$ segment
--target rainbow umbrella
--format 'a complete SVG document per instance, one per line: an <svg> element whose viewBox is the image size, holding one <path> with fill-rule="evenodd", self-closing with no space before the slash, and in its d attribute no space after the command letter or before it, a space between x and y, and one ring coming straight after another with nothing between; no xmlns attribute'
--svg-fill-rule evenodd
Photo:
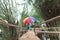
<svg viewBox="0 0 60 40"><path fill-rule="evenodd" d="M37 20L33 17L28 17L24 19L23 22L25 24L30 24L36 21Z"/></svg>
<svg viewBox="0 0 60 40"><path fill-rule="evenodd" d="M27 30L30 30L31 29L31 25L29 25L37 20L33 17L28 17L23 20L24 25L25 23L27 27Z"/></svg>
<svg viewBox="0 0 60 40"><path fill-rule="evenodd" d="M23 22L24 24L28 24L32 23L31 19L28 17L24 19Z"/></svg>

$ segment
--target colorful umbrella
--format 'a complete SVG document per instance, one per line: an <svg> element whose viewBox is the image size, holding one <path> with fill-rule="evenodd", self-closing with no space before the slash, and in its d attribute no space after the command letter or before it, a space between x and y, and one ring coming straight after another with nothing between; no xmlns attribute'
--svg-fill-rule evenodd
<svg viewBox="0 0 60 40"><path fill-rule="evenodd" d="M25 23L27 27L27 30L30 30L31 29L31 25L29 25L37 20L33 17L28 17L23 20L24 25Z"/></svg>
<svg viewBox="0 0 60 40"><path fill-rule="evenodd" d="M24 19L23 22L25 24L29 24L35 22L37 20L33 17L28 17Z"/></svg>
<svg viewBox="0 0 60 40"><path fill-rule="evenodd" d="M28 17L24 19L23 22L25 24L27 24L32 23L32 22L29 17Z"/></svg>

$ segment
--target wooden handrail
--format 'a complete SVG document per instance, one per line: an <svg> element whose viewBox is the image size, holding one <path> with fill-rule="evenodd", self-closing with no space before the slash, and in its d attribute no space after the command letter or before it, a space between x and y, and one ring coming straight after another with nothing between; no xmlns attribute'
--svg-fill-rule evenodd
<svg viewBox="0 0 60 40"><path fill-rule="evenodd" d="M58 31L41 31L36 33L43 33L54 34L58 34L59 33L60 35L60 32Z"/></svg>
<svg viewBox="0 0 60 40"><path fill-rule="evenodd" d="M48 27L50 28L44 27L46 28L30 28L33 30L34 29L36 30L41 29L39 30L44 29L60 29L60 27Z"/></svg>
<svg viewBox="0 0 60 40"><path fill-rule="evenodd" d="M59 33L60 35L60 31L39 31L35 33L43 33L54 34L58 34ZM22 30L21 32L28 31L26 30Z"/></svg>
<svg viewBox="0 0 60 40"><path fill-rule="evenodd" d="M40 24L48 23L52 21L60 19L60 15L58 16L57 16L48 20L45 21Z"/></svg>
<svg viewBox="0 0 60 40"><path fill-rule="evenodd" d="M20 27L22 26L15 25L8 23L1 21L0 20L0 25L2 25L12 27Z"/></svg>

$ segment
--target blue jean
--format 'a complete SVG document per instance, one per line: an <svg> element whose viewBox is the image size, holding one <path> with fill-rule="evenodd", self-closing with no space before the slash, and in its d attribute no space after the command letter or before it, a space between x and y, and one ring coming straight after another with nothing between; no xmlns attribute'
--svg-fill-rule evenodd
<svg viewBox="0 0 60 40"><path fill-rule="evenodd" d="M31 29L31 25L29 24L27 24L27 30L30 30Z"/></svg>

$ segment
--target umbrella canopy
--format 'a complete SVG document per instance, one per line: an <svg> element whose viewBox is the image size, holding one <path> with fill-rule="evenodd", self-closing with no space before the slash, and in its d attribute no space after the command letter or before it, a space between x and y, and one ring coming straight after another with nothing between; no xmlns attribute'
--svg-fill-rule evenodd
<svg viewBox="0 0 60 40"><path fill-rule="evenodd" d="M37 20L33 17L28 17L24 19L23 22L25 24L29 24L35 22Z"/></svg>
<svg viewBox="0 0 60 40"><path fill-rule="evenodd" d="M25 24L27 24L32 23L32 22L29 17L28 17L24 19L23 22Z"/></svg>
<svg viewBox="0 0 60 40"><path fill-rule="evenodd" d="M31 21L34 22L36 21L36 18L32 17L30 17Z"/></svg>

